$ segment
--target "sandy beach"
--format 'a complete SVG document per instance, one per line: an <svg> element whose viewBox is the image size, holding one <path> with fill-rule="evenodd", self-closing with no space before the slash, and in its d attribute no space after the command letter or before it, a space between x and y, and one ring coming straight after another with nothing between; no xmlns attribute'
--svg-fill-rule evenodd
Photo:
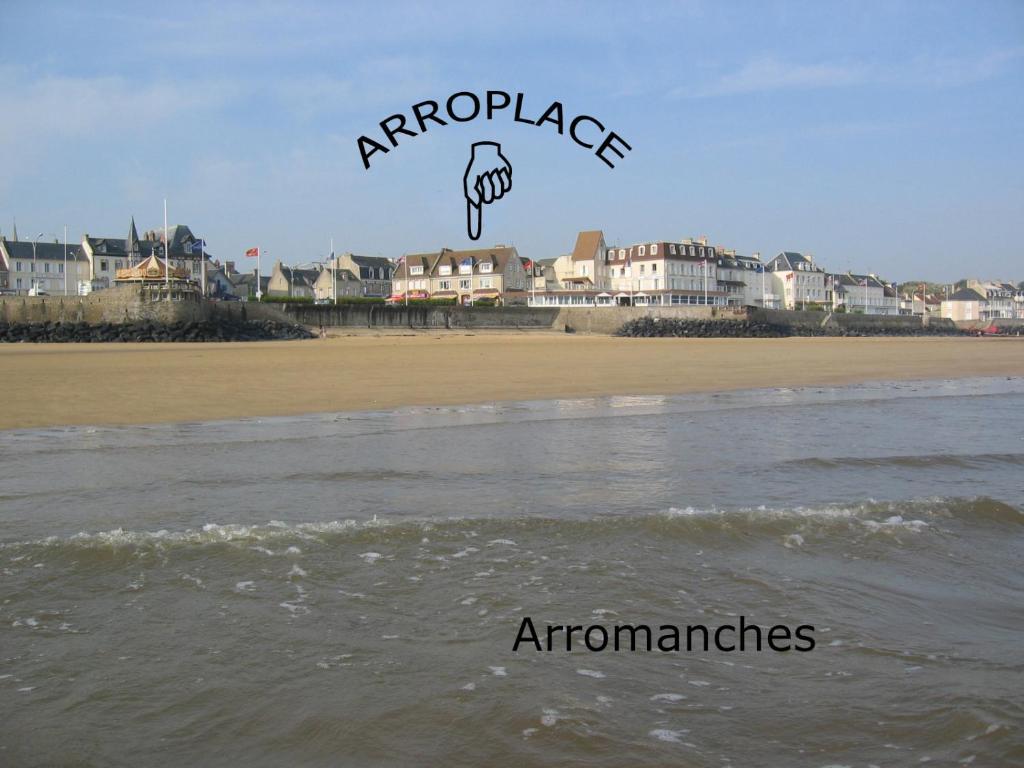
<svg viewBox="0 0 1024 768"><path fill-rule="evenodd" d="M1024 375L1024 343L1014 339L886 338L681 339L627 339L560 335L423 334L404 336L350 336L308 341L237 344L198 344L0 345L0 364L6 391L0 429L90 424L103 425L211 420L353 410L387 409L406 405L452 404L630 394L661 394L784 386L833 385L865 381Z"/></svg>

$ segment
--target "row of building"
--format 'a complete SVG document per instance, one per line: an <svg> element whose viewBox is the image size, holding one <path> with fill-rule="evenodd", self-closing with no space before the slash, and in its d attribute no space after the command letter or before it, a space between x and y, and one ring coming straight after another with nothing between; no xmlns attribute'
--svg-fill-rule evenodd
<svg viewBox="0 0 1024 768"><path fill-rule="evenodd" d="M84 235L79 245L40 240L28 241L0 237L0 290L10 293L49 294L80 294L139 279L171 277L194 284L211 297L246 299L265 296L299 298L327 302L349 297L377 297L395 302L442 298L461 304L491 304L569 307L710 305L715 306L752 306L773 309L820 309L880 315L937 315L960 321L1024 318L1024 292L1021 285L968 281L963 288L937 295L916 284L899 289L874 274L834 273L825 269L809 254L785 251L766 261L708 243L707 237L608 246L601 230L580 231L570 254L535 261L521 256L513 245L408 254L396 260L345 253L322 261L294 267L276 261L265 276L254 270L237 271L235 261L217 261L187 226L177 225L168 230L166 250L162 231L146 231L140 238L132 219L126 239Z"/></svg>

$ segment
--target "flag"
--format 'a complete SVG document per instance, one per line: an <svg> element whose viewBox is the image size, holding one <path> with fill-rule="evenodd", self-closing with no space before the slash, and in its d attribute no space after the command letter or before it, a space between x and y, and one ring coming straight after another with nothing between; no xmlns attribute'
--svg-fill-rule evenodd
<svg viewBox="0 0 1024 768"><path fill-rule="evenodd" d="M793 273L791 272L786 275L786 280L789 281L793 279Z"/></svg>
<svg viewBox="0 0 1024 768"><path fill-rule="evenodd" d="M528 259L526 259L524 263L524 267L527 271L528 270L532 269L533 265L533 264L532 260Z"/></svg>
<svg viewBox="0 0 1024 768"><path fill-rule="evenodd" d="M762 264L757 264L755 268L757 274L758 273L763 273L764 271L764 265Z"/></svg>
<svg viewBox="0 0 1024 768"><path fill-rule="evenodd" d="M194 254L200 254L204 251L205 247L205 240L199 239L194 242L191 246L191 252Z"/></svg>
<svg viewBox="0 0 1024 768"><path fill-rule="evenodd" d="M259 247L254 247L256 248L251 248L246 250L245 255L246 257L259 258Z"/></svg>

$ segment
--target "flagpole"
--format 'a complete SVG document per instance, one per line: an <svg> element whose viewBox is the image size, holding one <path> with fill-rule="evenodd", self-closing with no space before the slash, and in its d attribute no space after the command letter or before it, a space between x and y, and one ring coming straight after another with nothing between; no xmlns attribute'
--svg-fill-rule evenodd
<svg viewBox="0 0 1024 768"><path fill-rule="evenodd" d="M257 262L256 285L256 294L258 303L262 301L261 280L261 248L257 246Z"/></svg>
<svg viewBox="0 0 1024 768"><path fill-rule="evenodd" d="M207 285L206 281L207 279L205 265L205 241L200 237L201 251L201 261L200 265L201 275L201 286L202 296L205 300L207 293Z"/></svg>
<svg viewBox="0 0 1024 768"><path fill-rule="evenodd" d="M65 223L64 228L64 295L68 296L68 285L67 244L67 226Z"/></svg>
<svg viewBox="0 0 1024 768"><path fill-rule="evenodd" d="M331 238L331 246L330 250L331 256L331 266L332 288L333 297L335 306L338 303L337 298L336 273L336 258L334 250L334 245L333 238Z"/></svg>
<svg viewBox="0 0 1024 768"><path fill-rule="evenodd" d="M168 227L167 218L167 202L165 197L164 199L164 227L165 249L165 286L169 288L169 267L170 269L169 256Z"/></svg>

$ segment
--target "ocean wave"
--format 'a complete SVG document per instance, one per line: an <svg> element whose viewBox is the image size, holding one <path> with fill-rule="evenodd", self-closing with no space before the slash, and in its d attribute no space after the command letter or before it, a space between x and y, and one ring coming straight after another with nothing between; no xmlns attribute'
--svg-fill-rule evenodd
<svg viewBox="0 0 1024 768"><path fill-rule="evenodd" d="M866 468L877 469L890 467L980 469L992 466L1015 466L1024 467L1024 453L1002 453L956 454L937 453L931 454L857 457L811 457L780 462L784 466L793 468L814 469L835 469Z"/></svg>
<svg viewBox="0 0 1024 768"><path fill-rule="evenodd" d="M504 517L382 518L294 523L271 521L263 524L209 523L201 527L182 530L139 531L120 529L0 543L0 552L32 548L78 552L93 550L117 551L220 546L224 545L253 549L270 555L287 554L289 545L305 542L325 546L340 543L418 543L426 534L438 539L458 539L467 535L480 536L487 546L514 546L518 536L574 536L581 539L608 534L649 534L682 538L708 536L742 537L781 536L788 547L801 547L808 533L851 529L865 533L937 531L954 519L976 526L1024 526L1024 512L1007 503L986 497L969 499L950 498L786 508L759 507L734 509L673 508L635 515L593 515L586 517L557 517L542 515L524 515Z"/></svg>

